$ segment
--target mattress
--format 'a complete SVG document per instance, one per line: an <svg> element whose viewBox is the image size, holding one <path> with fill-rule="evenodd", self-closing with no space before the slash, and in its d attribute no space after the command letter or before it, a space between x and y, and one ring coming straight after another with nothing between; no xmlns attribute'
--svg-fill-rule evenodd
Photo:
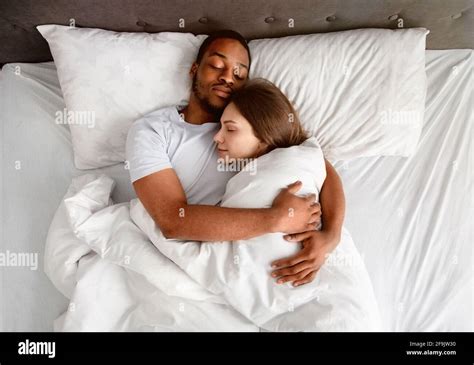
<svg viewBox="0 0 474 365"><path fill-rule="evenodd" d="M473 284L472 219L473 215L472 132L472 78L473 50L450 50L446 51L427 51L428 94L423 132L417 152L409 158L379 157L333 162L344 183L347 205L345 223L363 257L372 280L386 330L391 331L473 331ZM0 73L1 167L1 252L36 253L39 260L38 270L9 266L0 268L0 331L52 331L54 321L67 307L69 301L57 291L42 270L45 240L51 220L73 177L86 172L74 168L69 126L55 123L55 114L65 108L54 63L6 64ZM115 202L124 202L135 197L125 165L117 165L96 170L111 176L117 183L113 196Z"/></svg>

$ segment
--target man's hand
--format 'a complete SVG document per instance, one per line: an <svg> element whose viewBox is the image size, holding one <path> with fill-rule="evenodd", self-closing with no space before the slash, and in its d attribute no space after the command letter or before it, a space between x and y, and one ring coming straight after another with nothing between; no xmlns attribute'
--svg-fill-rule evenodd
<svg viewBox="0 0 474 365"><path fill-rule="evenodd" d="M295 256L289 258L277 260L272 263L276 265L274 273L276 278L282 282L293 282L293 285L300 285L308 283L312 281L328 256L340 242L342 226L344 218L345 206L345 201L343 188L341 180L333 166L325 159L327 175L320 194L320 200L322 208L325 212L322 216L322 231L309 230L301 231L302 233L292 235L290 242L301 242L303 247Z"/></svg>
<svg viewBox="0 0 474 365"><path fill-rule="evenodd" d="M271 266L276 269L271 273L272 277L277 278L277 283L280 284L287 282L293 282L293 286L298 286L313 281L318 271L334 248L338 245L341 237L328 232L314 230L296 234L284 236L289 242L302 243L302 249L295 255L291 257L274 261Z"/></svg>
<svg viewBox="0 0 474 365"><path fill-rule="evenodd" d="M302 183L298 181L289 185L280 192L273 201L271 209L272 209L277 222L274 226L274 231L290 234L313 230L319 226L321 222L321 209L320 204L315 202L316 198L316 194L309 194L303 198L294 194L301 189Z"/></svg>

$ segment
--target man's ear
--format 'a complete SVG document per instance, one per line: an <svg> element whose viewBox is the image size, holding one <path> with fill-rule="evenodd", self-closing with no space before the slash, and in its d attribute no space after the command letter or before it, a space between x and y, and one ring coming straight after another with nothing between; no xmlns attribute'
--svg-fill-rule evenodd
<svg viewBox="0 0 474 365"><path fill-rule="evenodd" d="M199 65L198 63L194 62L191 67L189 74L191 77L192 78L194 77L197 72Z"/></svg>

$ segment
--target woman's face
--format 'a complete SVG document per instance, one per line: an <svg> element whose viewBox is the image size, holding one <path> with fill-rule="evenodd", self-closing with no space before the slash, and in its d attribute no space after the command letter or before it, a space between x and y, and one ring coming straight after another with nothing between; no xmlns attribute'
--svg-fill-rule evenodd
<svg viewBox="0 0 474 365"><path fill-rule="evenodd" d="M221 127L217 134L214 136L214 140L217 144L218 152L220 158L224 158L227 156L228 158L239 159L255 158L264 153L268 145L260 141L255 135L251 125L240 113L235 104L231 102L226 107L221 117Z"/></svg>

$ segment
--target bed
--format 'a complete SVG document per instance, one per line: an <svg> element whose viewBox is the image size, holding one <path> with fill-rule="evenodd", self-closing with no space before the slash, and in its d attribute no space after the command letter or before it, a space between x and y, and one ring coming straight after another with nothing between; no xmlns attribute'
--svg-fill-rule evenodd
<svg viewBox="0 0 474 365"><path fill-rule="evenodd" d="M332 1L308 4L318 11L318 26L303 22L293 34L373 26L389 26L393 19L385 22L368 19L377 14L402 14L408 24L430 26L422 22L431 21L431 36L426 47L440 50L426 50L428 90L422 136L416 153L410 157L377 157L335 162L335 166L343 181L347 203L345 225L350 231L368 269L380 309L385 331L474 331L473 253L472 248L473 236L472 219L474 211L472 144L473 139L472 118L473 95L472 90L473 47L467 23L473 12L472 2L453 2L450 9L433 6L432 16L422 19L420 14L427 10L430 2L412 2L404 9L392 1L389 5L374 7L365 19L349 20L351 7L369 3L353 1L343 6ZM1 188L2 252L33 252L38 254L38 270L32 270L28 267L1 267L1 310L0 329L4 331L51 331L56 318L67 309L69 301L58 292L41 269L45 240L50 222L72 178L85 172L74 168L69 126L54 123L55 112L65 108L54 62L46 62L50 57L36 34L30 29L27 35L17 34L3 47L6 55L1 61L4 65L0 74L0 117L2 125ZM289 11L281 1L231 17L225 25L244 30L245 18L254 11L262 16L262 26L249 28L247 37L280 36L285 31L278 23L271 29L278 15ZM138 14L145 14L145 7L122 1L111 28L151 31L175 30L171 24L160 25L153 19L146 21ZM113 200L121 203L136 197L123 163L98 170L116 179L117 185L113 193ZM69 2L65 1L53 11L48 19L28 18L27 24L39 24L78 10ZM216 7L216 13L197 18L195 28L198 33L222 24L215 22L223 8ZM129 9L135 10L139 20L131 25L123 16ZM178 6L169 2L160 2L172 13ZM10 48L15 38L22 39L14 53ZM20 1L9 10L11 20ZM96 18L90 18L88 26L98 26ZM41 1L37 6L44 9L48 1ZM204 2L196 2L196 9L208 9L201 6ZM16 74L17 66L21 66L21 75Z"/></svg>

